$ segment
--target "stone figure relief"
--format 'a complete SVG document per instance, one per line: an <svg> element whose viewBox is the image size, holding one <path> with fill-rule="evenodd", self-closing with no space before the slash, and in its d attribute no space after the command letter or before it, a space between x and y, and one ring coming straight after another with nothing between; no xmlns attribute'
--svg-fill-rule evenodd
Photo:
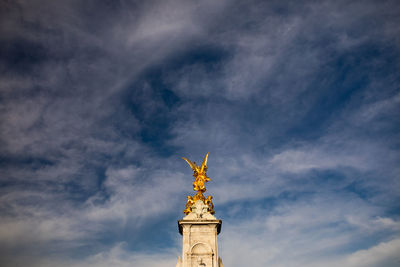
<svg viewBox="0 0 400 267"><path fill-rule="evenodd" d="M198 267L206 267L206 264L204 263L202 258L199 258L198 261Z"/></svg>
<svg viewBox="0 0 400 267"><path fill-rule="evenodd" d="M191 250L191 254L192 260L191 266L196 267L203 267L212 266L213 254L212 248L207 244L205 243L199 242L194 245Z"/></svg>

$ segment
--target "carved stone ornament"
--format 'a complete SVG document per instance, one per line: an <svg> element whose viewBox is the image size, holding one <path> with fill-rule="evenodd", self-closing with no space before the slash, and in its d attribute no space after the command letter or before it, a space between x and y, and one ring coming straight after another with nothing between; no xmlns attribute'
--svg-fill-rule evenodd
<svg viewBox="0 0 400 267"><path fill-rule="evenodd" d="M204 202L200 200L198 200L192 205L191 209L191 213L190 213L182 219L187 220L216 220L216 218L210 213L208 204L207 206Z"/></svg>

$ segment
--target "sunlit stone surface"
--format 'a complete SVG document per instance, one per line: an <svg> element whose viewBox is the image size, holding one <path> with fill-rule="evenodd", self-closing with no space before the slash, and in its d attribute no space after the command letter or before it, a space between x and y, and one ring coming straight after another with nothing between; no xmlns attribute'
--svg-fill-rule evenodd
<svg viewBox="0 0 400 267"><path fill-rule="evenodd" d="M183 235L182 256L178 258L177 267L223 267L222 261L218 256L217 236L221 229L222 221L213 216L209 211L209 207L199 200L192 206L192 212L187 215L183 219L178 221L179 231Z"/></svg>

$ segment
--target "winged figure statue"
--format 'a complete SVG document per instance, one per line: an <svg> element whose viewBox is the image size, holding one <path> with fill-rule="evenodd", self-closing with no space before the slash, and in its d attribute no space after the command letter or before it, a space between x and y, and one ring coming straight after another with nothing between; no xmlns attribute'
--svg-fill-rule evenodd
<svg viewBox="0 0 400 267"><path fill-rule="evenodd" d="M209 211L213 214L215 213L213 209L212 197L210 196L206 199L203 194L206 190L205 183L211 180L206 174L207 168L207 162L209 153L207 153L201 165L199 166L195 163L184 157L182 157L189 165L193 171L193 175L195 179L193 183L193 191L197 191L194 197L188 196L186 207L184 211L185 214L189 214L191 211L191 206L198 200L202 200L205 204L209 206Z"/></svg>

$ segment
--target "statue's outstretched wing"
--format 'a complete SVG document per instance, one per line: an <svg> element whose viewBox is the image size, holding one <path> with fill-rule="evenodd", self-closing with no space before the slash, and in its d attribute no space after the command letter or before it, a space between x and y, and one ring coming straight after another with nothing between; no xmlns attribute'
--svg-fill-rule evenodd
<svg viewBox="0 0 400 267"><path fill-rule="evenodd" d="M189 165L192 169L193 171L198 172L198 169L195 163L190 161L190 160L184 157L181 158L184 159Z"/></svg>
<svg viewBox="0 0 400 267"><path fill-rule="evenodd" d="M207 163L209 152L208 152L205 157L201 166L200 173L203 173L206 167L207 167Z"/></svg>

